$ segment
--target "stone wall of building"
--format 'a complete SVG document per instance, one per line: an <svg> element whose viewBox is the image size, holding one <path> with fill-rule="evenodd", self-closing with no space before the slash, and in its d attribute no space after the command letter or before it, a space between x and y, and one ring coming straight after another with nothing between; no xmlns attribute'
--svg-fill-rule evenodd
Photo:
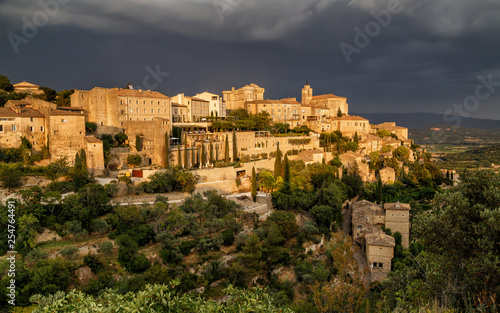
<svg viewBox="0 0 500 313"><path fill-rule="evenodd" d="M165 137L165 133L171 130L171 125L169 119L157 118L152 121L130 121L127 123L125 132L129 138L129 142L131 141L135 144L135 139L137 134L148 139L152 141L152 152L148 151L146 153L151 155L151 162L156 165L163 166L164 158Z"/></svg>
<svg viewBox="0 0 500 313"><path fill-rule="evenodd" d="M86 155L87 162L87 166L91 174L95 176L99 176L104 174L105 169L104 164L103 145L102 141L92 136L84 137L84 148Z"/></svg>
<svg viewBox="0 0 500 313"><path fill-rule="evenodd" d="M52 115L48 117L49 123L48 134L49 132L49 149L51 156L51 162L55 161L60 158L66 157L70 165L74 164L74 159L77 152L78 154L83 147L84 149L85 125L85 115Z"/></svg>
<svg viewBox="0 0 500 313"><path fill-rule="evenodd" d="M384 279L391 270L391 261L394 256L393 249L395 248L391 247L374 245L367 245L366 250L366 256L369 267L370 265L371 271L372 281L380 281ZM381 267L375 267L374 263L381 264L382 262L383 266Z"/></svg>

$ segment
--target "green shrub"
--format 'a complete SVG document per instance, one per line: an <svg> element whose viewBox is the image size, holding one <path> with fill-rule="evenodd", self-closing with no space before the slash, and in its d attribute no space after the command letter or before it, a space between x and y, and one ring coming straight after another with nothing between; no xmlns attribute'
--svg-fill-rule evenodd
<svg viewBox="0 0 500 313"><path fill-rule="evenodd" d="M234 243L235 239L234 233L232 230L228 229L221 233L223 244L223 245L227 246L231 246Z"/></svg>

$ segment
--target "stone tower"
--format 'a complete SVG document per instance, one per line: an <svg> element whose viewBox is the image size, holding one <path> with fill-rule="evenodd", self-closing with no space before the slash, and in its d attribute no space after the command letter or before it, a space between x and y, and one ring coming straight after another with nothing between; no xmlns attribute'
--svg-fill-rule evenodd
<svg viewBox="0 0 500 313"><path fill-rule="evenodd" d="M301 103L303 105L308 105L310 102L312 98L313 94L313 90L310 86L308 82L307 81L302 90L302 94Z"/></svg>

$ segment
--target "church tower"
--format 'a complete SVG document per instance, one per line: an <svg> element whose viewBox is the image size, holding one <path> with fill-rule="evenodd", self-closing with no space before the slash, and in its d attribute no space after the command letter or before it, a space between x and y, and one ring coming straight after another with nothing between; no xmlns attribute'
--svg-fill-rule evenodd
<svg viewBox="0 0 500 313"><path fill-rule="evenodd" d="M303 89L302 88L302 93L301 104L304 105L308 105L310 102L312 98L313 94L313 90L310 86L308 82L306 82L306 83Z"/></svg>

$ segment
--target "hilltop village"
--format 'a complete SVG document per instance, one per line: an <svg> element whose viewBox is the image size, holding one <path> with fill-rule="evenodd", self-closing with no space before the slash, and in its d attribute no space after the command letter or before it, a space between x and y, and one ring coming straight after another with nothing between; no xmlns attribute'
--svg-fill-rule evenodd
<svg viewBox="0 0 500 313"><path fill-rule="evenodd" d="M170 97L156 91L127 88L106 88L96 87L90 90L76 90L70 95L70 106L61 106L36 98L42 91L34 84L24 82L14 85L14 91L27 95L22 100L8 100L0 111L0 148L17 148L27 140L31 145L32 154L47 152L48 158L39 164L54 162L63 159L72 167L84 153L88 170L94 177L108 176L114 172L124 176L146 181L154 174L169 166L193 169L201 179L200 183L206 183L250 179L252 168L273 171L277 149L291 160L300 160L305 164L337 162L340 166L337 174L339 178L345 173L355 171L364 182L379 182L393 185L399 172L408 172L402 161L386 162L396 153L404 154L410 163L415 160L407 129L390 122L373 125L364 117L349 115L348 99L332 94L314 95L312 87L308 83L303 87L301 102L294 98L275 100L264 99L265 89L253 83L240 88L223 91L221 95L205 92L190 96L180 94ZM352 215L354 239L362 248L375 280L382 280L390 269L395 241L381 230L380 225L402 232L404 249L409 246L409 205L385 203L383 207L367 201L353 204ZM230 193L238 190L232 182L218 188ZM105 138L116 138L118 145L110 147ZM280 131L273 132L265 129L274 124ZM373 163L388 164L381 168L372 168Z"/></svg>

